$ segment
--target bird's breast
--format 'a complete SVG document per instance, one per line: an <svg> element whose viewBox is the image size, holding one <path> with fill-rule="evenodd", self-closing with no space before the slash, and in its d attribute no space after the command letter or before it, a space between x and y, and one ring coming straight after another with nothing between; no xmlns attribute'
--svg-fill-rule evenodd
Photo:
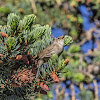
<svg viewBox="0 0 100 100"><path fill-rule="evenodd" d="M56 54L58 54L62 52L63 50L63 45L57 44L56 47Z"/></svg>

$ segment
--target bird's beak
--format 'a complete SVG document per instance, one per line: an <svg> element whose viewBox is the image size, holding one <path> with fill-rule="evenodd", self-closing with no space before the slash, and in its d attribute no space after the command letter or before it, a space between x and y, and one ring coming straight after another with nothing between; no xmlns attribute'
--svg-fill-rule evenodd
<svg viewBox="0 0 100 100"><path fill-rule="evenodd" d="M65 35L61 38L64 39Z"/></svg>

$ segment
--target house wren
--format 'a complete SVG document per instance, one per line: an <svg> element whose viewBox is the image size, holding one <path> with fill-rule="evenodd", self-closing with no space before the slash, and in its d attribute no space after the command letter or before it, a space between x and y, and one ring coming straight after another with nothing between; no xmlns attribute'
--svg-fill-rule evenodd
<svg viewBox="0 0 100 100"><path fill-rule="evenodd" d="M40 67L41 65L49 60L49 58L51 58L53 54L55 54L60 55L63 50L64 46L64 36L60 36L56 38L55 39L52 44L46 47L42 52L38 54L38 59L36 60L38 60L37 64L38 72L37 70L36 80L38 78L40 71Z"/></svg>

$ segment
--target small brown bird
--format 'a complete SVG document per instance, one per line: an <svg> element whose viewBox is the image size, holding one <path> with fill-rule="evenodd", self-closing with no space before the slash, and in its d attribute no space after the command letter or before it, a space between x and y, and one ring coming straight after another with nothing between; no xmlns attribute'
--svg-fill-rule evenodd
<svg viewBox="0 0 100 100"><path fill-rule="evenodd" d="M49 58L51 58L53 54L55 54L60 55L63 50L64 46L64 36L60 36L56 38L55 39L52 44L48 46L39 54L38 55L38 60L37 64L38 72L37 70L36 80L38 78L40 71L40 67L41 65L49 60Z"/></svg>

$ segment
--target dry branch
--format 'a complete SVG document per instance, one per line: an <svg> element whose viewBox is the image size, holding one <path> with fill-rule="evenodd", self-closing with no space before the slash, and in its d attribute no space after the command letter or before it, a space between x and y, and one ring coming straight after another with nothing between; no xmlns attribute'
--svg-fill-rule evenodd
<svg viewBox="0 0 100 100"><path fill-rule="evenodd" d="M73 83L69 86L71 86L72 94L72 100L75 100L75 93L74 84Z"/></svg>
<svg viewBox="0 0 100 100"><path fill-rule="evenodd" d="M93 100L98 100L98 85L96 80L93 80L94 85L95 89L94 87L95 91L95 99Z"/></svg>
<svg viewBox="0 0 100 100"><path fill-rule="evenodd" d="M32 4L33 13L35 13L36 15L37 11L37 10L34 0L30 0L31 6Z"/></svg>

